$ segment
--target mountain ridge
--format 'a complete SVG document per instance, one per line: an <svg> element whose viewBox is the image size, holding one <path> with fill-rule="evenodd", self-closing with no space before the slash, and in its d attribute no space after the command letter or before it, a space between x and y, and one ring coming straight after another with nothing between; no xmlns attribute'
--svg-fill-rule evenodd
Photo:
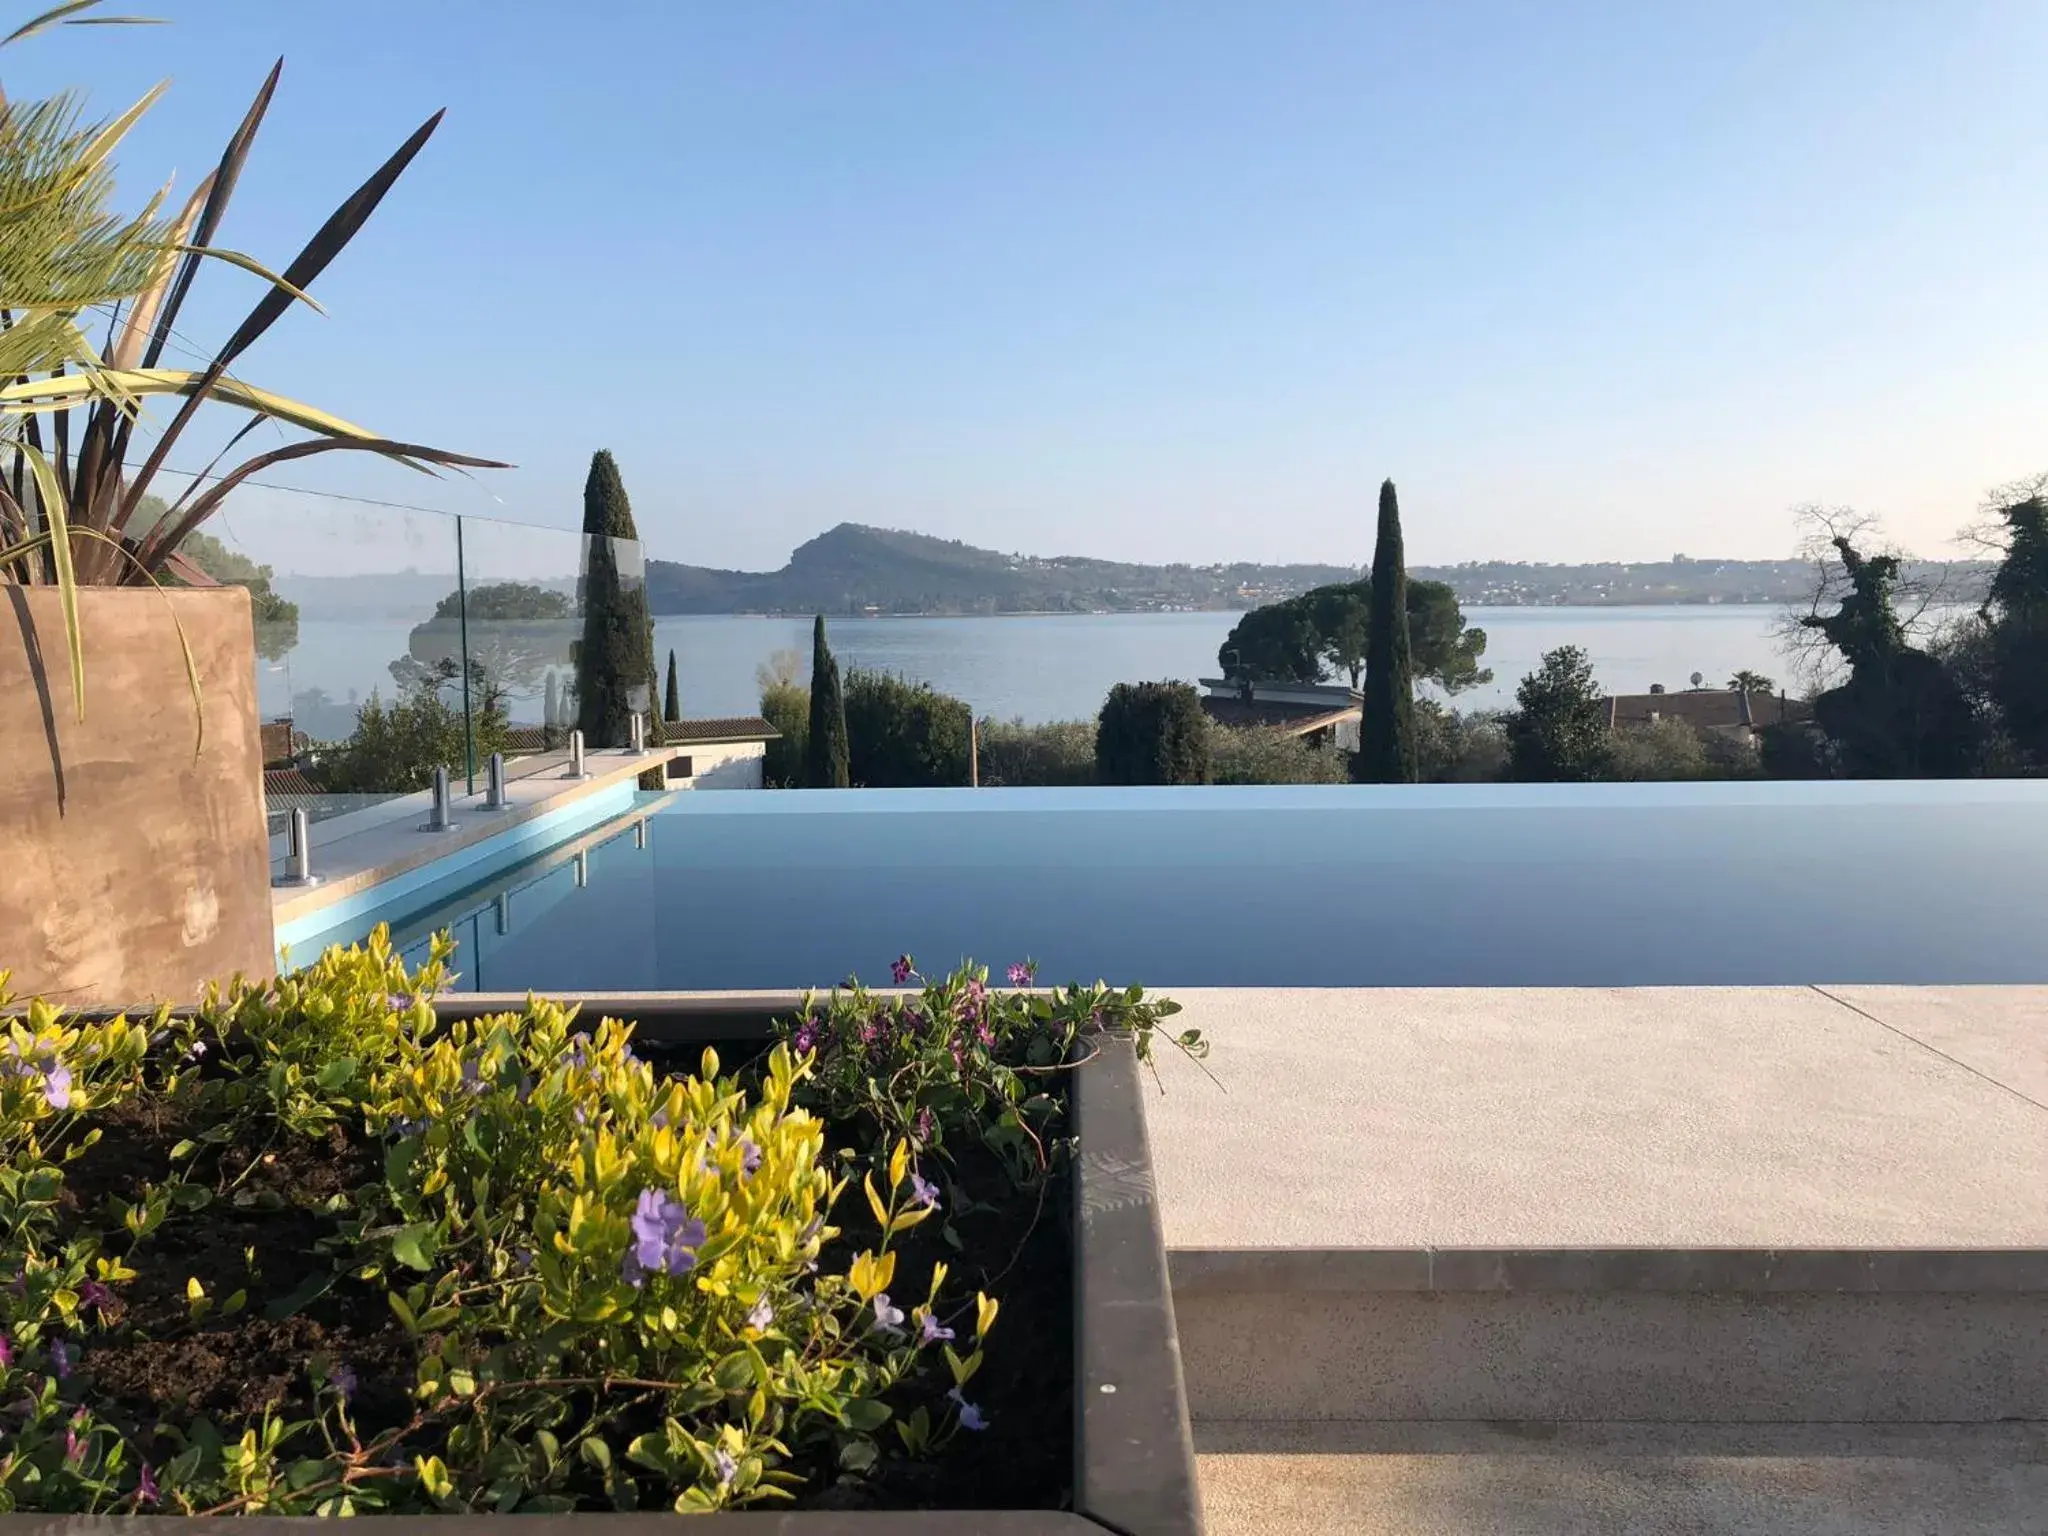
<svg viewBox="0 0 2048 1536"><path fill-rule="evenodd" d="M649 558L646 589L655 614L965 614L1241 610L1297 594L1314 586L1362 579L1367 567L1317 563L1140 564L1074 556L1033 556L1001 552L914 532L843 522L797 546L780 571L746 572ZM1680 555L1668 561L1565 564L1492 562L1410 567L1410 577L1448 583L1462 603L1503 606L1592 605L1784 604L1810 596L1814 569L1808 562L1689 559ZM1988 576L1988 562L1910 562L1907 576L1951 583L1958 601L1975 600Z"/></svg>

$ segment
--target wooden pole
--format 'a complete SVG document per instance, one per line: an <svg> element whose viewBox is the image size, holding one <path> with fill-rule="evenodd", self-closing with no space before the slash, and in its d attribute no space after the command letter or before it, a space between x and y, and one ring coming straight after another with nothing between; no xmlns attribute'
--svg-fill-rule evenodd
<svg viewBox="0 0 2048 1536"><path fill-rule="evenodd" d="M970 716L970 787L978 787L978 718Z"/></svg>

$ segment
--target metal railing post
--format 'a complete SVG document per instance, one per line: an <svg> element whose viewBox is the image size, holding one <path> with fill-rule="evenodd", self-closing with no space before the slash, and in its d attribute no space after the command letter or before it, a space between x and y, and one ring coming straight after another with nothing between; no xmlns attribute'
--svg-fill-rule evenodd
<svg viewBox="0 0 2048 1536"><path fill-rule="evenodd" d="M318 878L312 872L310 848L310 819L303 806L290 811L287 827L288 845L286 874L273 883L283 886L305 887L319 884Z"/></svg>
<svg viewBox="0 0 2048 1536"><path fill-rule="evenodd" d="M571 731L569 735L569 767L564 777L572 779L580 779L588 777L585 766L585 749L583 732L579 729Z"/></svg>
<svg viewBox="0 0 2048 1536"><path fill-rule="evenodd" d="M511 803L507 791L505 772L505 761L502 752L493 752L487 760L487 792L485 805L488 810L501 810L509 808Z"/></svg>
<svg viewBox="0 0 2048 1536"><path fill-rule="evenodd" d="M432 801L429 820L421 826L420 830L437 833L452 830L458 825L451 817L451 800L448 768L444 765L435 767L432 791Z"/></svg>

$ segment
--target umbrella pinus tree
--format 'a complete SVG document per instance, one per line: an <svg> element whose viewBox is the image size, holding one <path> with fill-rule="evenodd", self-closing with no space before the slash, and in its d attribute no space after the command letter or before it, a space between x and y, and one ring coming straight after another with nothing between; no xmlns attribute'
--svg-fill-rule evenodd
<svg viewBox="0 0 2048 1536"><path fill-rule="evenodd" d="M823 614L815 616L809 726L806 746L805 785L809 788L846 788L850 786L850 749L839 666L828 645Z"/></svg>
<svg viewBox="0 0 2048 1536"><path fill-rule="evenodd" d="M1378 527L1371 581L1360 748L1353 761L1353 780L1370 783L1414 783L1419 778L1404 552L1395 487L1388 479L1380 489Z"/></svg>
<svg viewBox="0 0 2048 1536"><path fill-rule="evenodd" d="M577 658L576 683L580 728L589 747L623 747L629 744L635 692L645 690L648 710L656 705L652 625L637 556L637 531L625 488L611 452L602 449L593 456L584 491L583 635ZM622 556L630 558L631 570L622 570Z"/></svg>

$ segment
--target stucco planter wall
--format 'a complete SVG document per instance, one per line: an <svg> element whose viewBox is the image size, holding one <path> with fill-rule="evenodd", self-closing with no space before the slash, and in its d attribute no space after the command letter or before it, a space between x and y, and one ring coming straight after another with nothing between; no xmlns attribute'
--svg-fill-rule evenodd
<svg viewBox="0 0 2048 1536"><path fill-rule="evenodd" d="M248 594L240 588L177 590L86 588L79 592L87 718L78 721L69 683L69 650L56 589L0 584L0 958L17 996L39 995L69 1006L194 999L208 979L269 972L273 954L252 626ZM197 666L205 734L195 758L195 705L176 635L181 625Z"/></svg>

